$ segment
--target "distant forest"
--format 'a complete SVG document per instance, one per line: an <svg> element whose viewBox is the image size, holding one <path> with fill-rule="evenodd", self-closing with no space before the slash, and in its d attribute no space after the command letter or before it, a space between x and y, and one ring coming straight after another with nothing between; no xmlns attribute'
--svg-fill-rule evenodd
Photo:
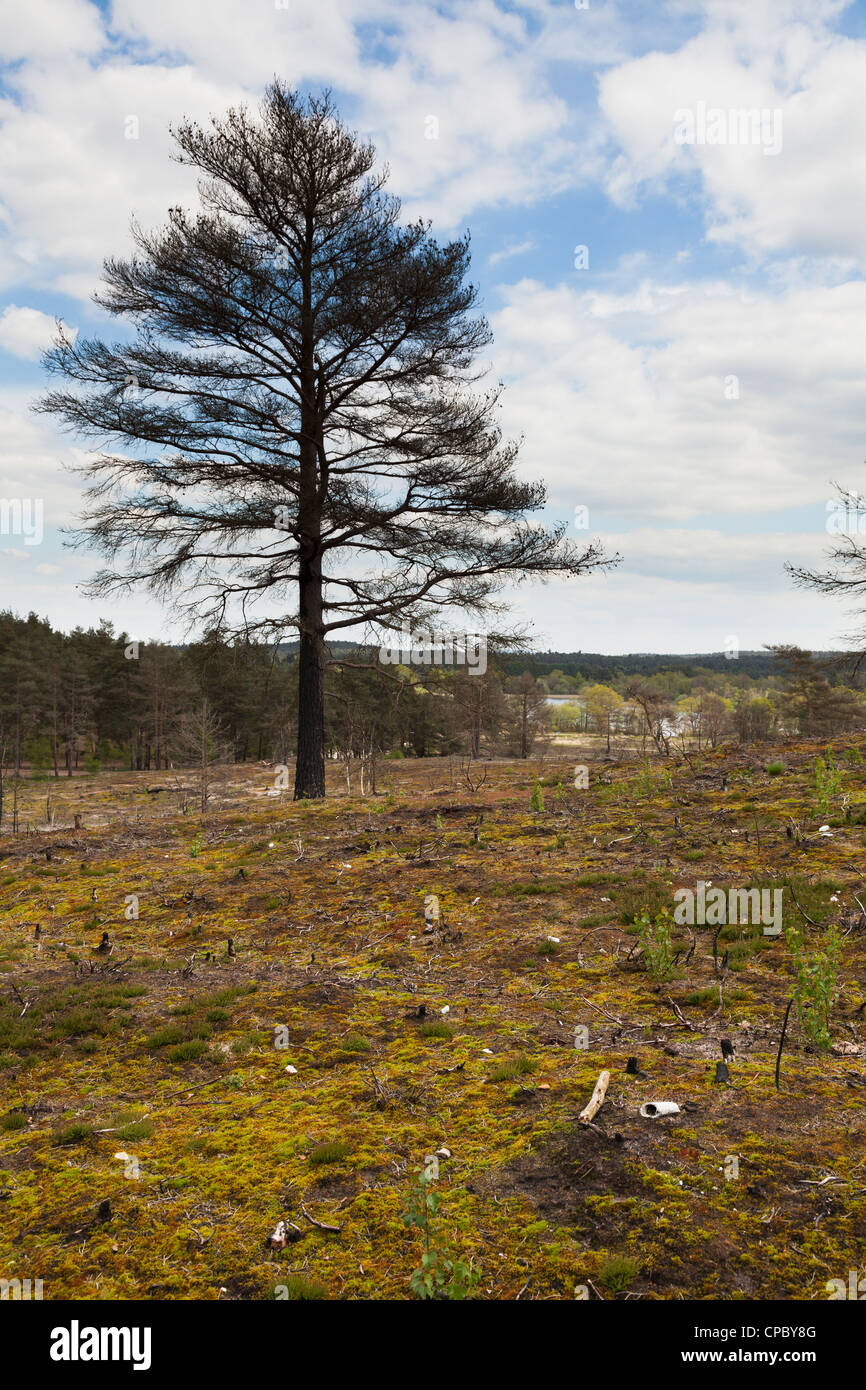
<svg viewBox="0 0 866 1390"><path fill-rule="evenodd" d="M631 675L651 676L661 671L673 671L693 679L708 671L732 676L736 672L754 680L766 679L778 672L778 663L771 650L739 652L735 657L720 652L679 655L641 653L620 655L574 652L534 652L524 657L503 659L503 667L510 672L528 670L535 677L542 678L556 671L580 681L609 682ZM854 683L850 670L851 660L850 653L828 651L811 653L817 662L827 663L830 682ZM857 681L862 684L864 677L857 677Z"/></svg>
<svg viewBox="0 0 866 1390"><path fill-rule="evenodd" d="M362 760L373 788L377 758L455 755L527 757L557 735L596 733L607 739L636 736L646 751L667 755L680 743L697 749L731 739L749 743L787 734L820 737L866 724L866 698L834 653L812 654L793 648L726 656L606 655L555 652L489 655L483 675L462 667L396 666L379 663L377 648L339 642L331 646L326 671L326 748L329 759ZM109 624L62 633L34 614L26 618L0 612L0 796L3 775L67 776L113 766L146 771L213 761L287 763L294 757L297 737L297 644L262 645L211 637L186 645L135 642Z"/></svg>

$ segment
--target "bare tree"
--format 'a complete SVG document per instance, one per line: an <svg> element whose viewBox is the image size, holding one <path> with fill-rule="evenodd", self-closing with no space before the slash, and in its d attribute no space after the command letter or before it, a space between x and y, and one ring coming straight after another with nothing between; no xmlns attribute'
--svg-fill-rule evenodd
<svg viewBox="0 0 866 1390"><path fill-rule="evenodd" d="M639 709L646 731L652 739L658 753L662 756L670 756L671 721L675 715L670 699L656 691L646 682L635 682L628 687L626 694Z"/></svg>
<svg viewBox="0 0 866 1390"><path fill-rule="evenodd" d="M181 162L203 171L200 212L171 209L167 226L150 234L134 226L138 255L106 262L99 305L138 327L136 340L117 344L62 335L44 363L72 385L48 394L40 405L82 435L117 445L84 464L90 499L75 541L95 546L109 562L92 583L101 595L140 584L216 630L278 633L293 626L299 634L299 700L295 798L324 796L324 667L328 635L370 623L494 621L503 610L495 597L506 583L528 575L580 575L608 563L598 542L582 548L525 518L544 503L544 486L515 475L516 445L502 440L495 418L499 390L473 391L483 371L472 364L491 338L485 320L473 316L477 291L467 282L468 239L438 245L425 223L399 224L399 202L383 190L387 171L374 172L375 150L343 126L328 95L304 99L275 81L266 92L259 119L241 107L203 128L187 120L174 132Z"/></svg>

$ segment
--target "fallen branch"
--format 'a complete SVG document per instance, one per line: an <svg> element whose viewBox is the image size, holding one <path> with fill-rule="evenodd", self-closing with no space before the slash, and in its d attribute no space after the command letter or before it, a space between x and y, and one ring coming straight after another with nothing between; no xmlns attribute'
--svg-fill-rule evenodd
<svg viewBox="0 0 866 1390"><path fill-rule="evenodd" d="M590 1101L578 1117L582 1125L591 1122L605 1100L606 1094L610 1079L610 1072L604 1069L600 1074Z"/></svg>

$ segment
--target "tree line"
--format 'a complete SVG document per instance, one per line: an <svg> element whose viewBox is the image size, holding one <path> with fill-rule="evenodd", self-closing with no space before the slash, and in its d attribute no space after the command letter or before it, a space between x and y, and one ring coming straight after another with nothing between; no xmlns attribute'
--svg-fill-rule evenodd
<svg viewBox="0 0 866 1390"><path fill-rule="evenodd" d="M133 641L104 621L94 628L60 632L34 613L25 618L0 612L0 764L6 775L32 774L59 777L111 767L150 772L199 763L204 739L208 761L288 763L297 755L299 657L266 644L223 640L214 635L185 646ZM544 691L528 674L509 678L494 654L484 675L463 668L382 666L376 648L356 647L325 662L325 757L364 764L368 781L374 782L376 760L384 756L501 755L529 756L550 721Z"/></svg>

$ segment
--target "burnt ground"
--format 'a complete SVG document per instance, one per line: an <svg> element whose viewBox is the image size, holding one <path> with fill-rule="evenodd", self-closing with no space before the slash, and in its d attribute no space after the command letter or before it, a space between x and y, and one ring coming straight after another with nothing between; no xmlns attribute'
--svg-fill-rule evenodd
<svg viewBox="0 0 866 1390"><path fill-rule="evenodd" d="M112 773L23 788L20 834L0 840L0 1277L43 1278L46 1298L266 1299L282 1286L292 1297L409 1298L423 1235L404 1220L426 1158L441 1148L432 1247L476 1274L474 1298L634 1298L817 1299L864 1262L866 1050L864 1031L866 748L837 744L843 788L830 808L817 804L813 746L729 750L682 759L591 764L589 788L574 788L572 763L495 763L475 791L446 760L385 763L377 797L348 797L338 769L326 803L298 806L278 795L267 767L224 768L204 819L171 774ZM786 930L774 939L751 927L713 928L677 929L672 978L653 980L635 930L634 916L671 908L674 890L702 879L720 886L782 886ZM815 951L834 922L843 934L839 989L824 1050L812 1044L792 1009L777 1091L774 1073L781 1023L795 980L789 933L800 930ZM577 1121L603 1067L612 1073L606 1101L589 1129ZM652 1121L638 1115L643 1100L675 1100L681 1113ZM734 1046L727 1084L713 1081L723 1037ZM439 897L439 926L424 933L425 895ZM285 1249L265 1246L280 1219L289 1223ZM537 777L545 806L530 804ZM625 1074L633 1056L645 1079ZM111 955L95 951L107 930Z"/></svg>

